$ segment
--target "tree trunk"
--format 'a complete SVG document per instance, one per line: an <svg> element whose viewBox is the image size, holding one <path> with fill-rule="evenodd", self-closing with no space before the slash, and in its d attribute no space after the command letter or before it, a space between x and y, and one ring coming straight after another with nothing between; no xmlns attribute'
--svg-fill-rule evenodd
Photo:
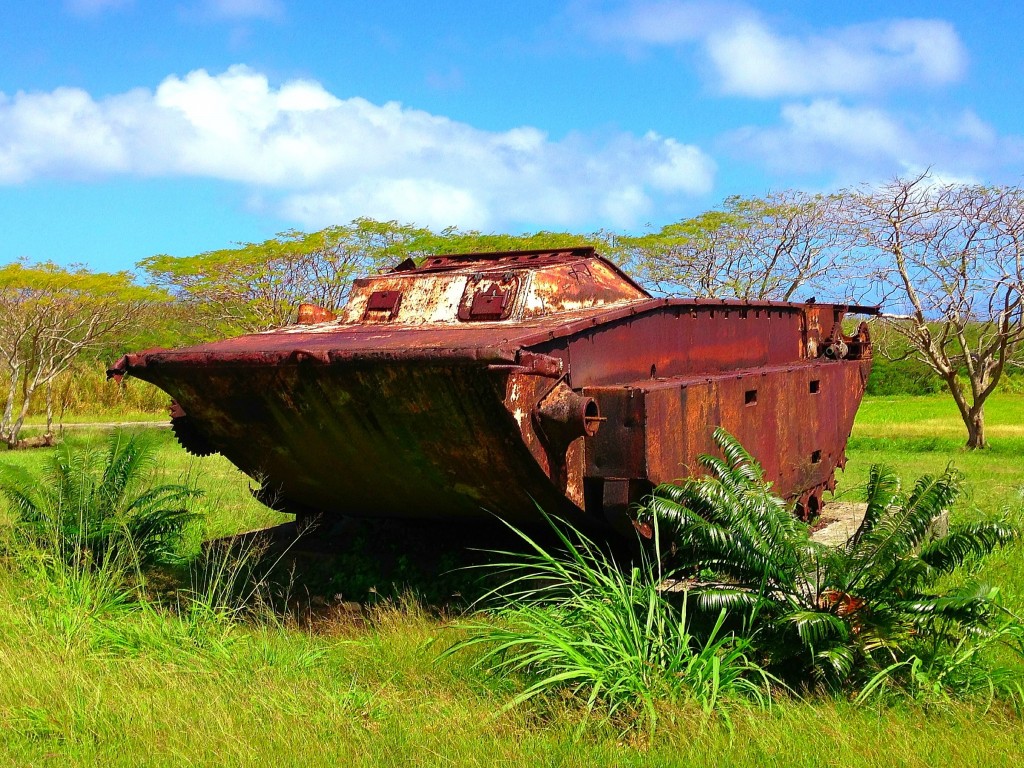
<svg viewBox="0 0 1024 768"><path fill-rule="evenodd" d="M988 447L985 435L984 410L983 404L978 404L967 413L963 415L964 421L968 431L968 440L965 446L970 449L980 449Z"/></svg>
<svg viewBox="0 0 1024 768"><path fill-rule="evenodd" d="M957 406L959 412L968 432L968 439L966 445L968 449L980 449L988 447L985 435L984 412L984 405L987 398L987 394L970 398L964 391L954 370L947 366L943 376L947 386ZM938 372L938 367L933 364L933 368ZM978 392L977 387L973 391Z"/></svg>
<svg viewBox="0 0 1024 768"><path fill-rule="evenodd" d="M31 399L35 391L38 382L34 379L33 382L25 387L25 398L22 402L18 415L9 427L9 431L6 438L9 449L17 447L19 441L19 437L29 410Z"/></svg>
<svg viewBox="0 0 1024 768"><path fill-rule="evenodd" d="M5 441L10 447L10 441L9 437L11 424L13 419L13 410L16 398L20 371L20 366L12 366L11 373L10 387L5 404L3 413L0 417L0 440Z"/></svg>
<svg viewBox="0 0 1024 768"><path fill-rule="evenodd" d="M52 444L53 404L53 391L52 380L46 384L46 428L44 436L47 445Z"/></svg>

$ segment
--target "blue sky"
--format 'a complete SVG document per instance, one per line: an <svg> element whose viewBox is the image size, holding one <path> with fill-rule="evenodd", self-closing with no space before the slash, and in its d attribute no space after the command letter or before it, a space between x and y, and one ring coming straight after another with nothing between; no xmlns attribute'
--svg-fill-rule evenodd
<svg viewBox="0 0 1024 768"><path fill-rule="evenodd" d="M515 3L300 2L296 0L4 0L0 5L0 264L21 257L121 270L154 253L189 254L271 236L288 228L314 229L364 216L489 231L641 229L699 213L733 194L756 195L784 187L827 190L931 169L941 179L1018 185L1024 165L1022 110L1024 4L1004 2L787 3L669 0L521 0Z"/></svg>

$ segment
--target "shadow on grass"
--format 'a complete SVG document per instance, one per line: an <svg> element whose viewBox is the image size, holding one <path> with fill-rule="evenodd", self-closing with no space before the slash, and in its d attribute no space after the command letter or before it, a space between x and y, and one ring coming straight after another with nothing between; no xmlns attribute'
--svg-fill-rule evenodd
<svg viewBox="0 0 1024 768"><path fill-rule="evenodd" d="M466 609L502 580L496 569L484 566L509 559L495 552L527 553L529 544L500 520L442 521L374 520L345 518L301 533L294 522L206 542L203 548L246 557L249 561L246 570L261 583L275 611L310 623L348 613L357 616L375 605L414 597L420 608L448 614ZM542 546L555 546L558 540L543 522L525 532ZM628 546L616 546L616 556L629 560Z"/></svg>

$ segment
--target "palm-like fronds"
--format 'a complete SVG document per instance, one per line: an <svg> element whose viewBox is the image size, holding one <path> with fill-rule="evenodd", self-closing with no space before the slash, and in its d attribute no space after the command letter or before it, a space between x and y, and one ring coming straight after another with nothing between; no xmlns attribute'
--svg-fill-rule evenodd
<svg viewBox="0 0 1024 768"><path fill-rule="evenodd" d="M54 548L64 560L79 562L101 562L114 548L129 548L141 566L174 557L185 527L197 516L189 508L200 491L187 485L155 483L151 474L154 450L152 444L139 435L129 436L116 432L111 435L104 451L61 446L50 456L38 477L22 469L0 466L0 491L19 516L21 530L39 543Z"/></svg>
<svg viewBox="0 0 1024 768"><path fill-rule="evenodd" d="M661 521L672 532L676 566L684 567L711 568L725 577L744 582L771 583L775 589L795 590L794 574L804 542L799 542L800 524L789 512L784 501L771 493L770 485L764 482L762 468L740 444L721 428L714 435L727 460L709 456L701 457L701 463L710 475L688 480L681 485L664 484L658 487L648 501L646 514Z"/></svg>
<svg viewBox="0 0 1024 768"><path fill-rule="evenodd" d="M962 492L962 476L951 467L938 476L923 475L906 495L895 471L883 466L871 467L866 492L867 510L861 525L844 547L832 548L811 541L808 529L766 483L759 465L730 434L719 428L714 436L724 458L702 456L701 465L709 474L656 488L639 514L649 521L661 521L670 534L673 563L695 574L710 575L713 582L701 581L692 588L697 609L757 612L764 649L779 673L841 682L892 663L923 644L955 643L969 633L985 632L998 609L988 589L969 588L949 595L933 591L938 577L1017 538L1017 530L1002 522L976 523L955 528L946 536L927 541L931 521L952 506Z"/></svg>
<svg viewBox="0 0 1024 768"><path fill-rule="evenodd" d="M998 546L1004 545L1014 540L1018 534L1017 530L1000 521L987 521L967 524L951 531L945 536L934 540L923 546L919 554L919 560L938 572L949 572L960 566L970 558L983 556Z"/></svg>

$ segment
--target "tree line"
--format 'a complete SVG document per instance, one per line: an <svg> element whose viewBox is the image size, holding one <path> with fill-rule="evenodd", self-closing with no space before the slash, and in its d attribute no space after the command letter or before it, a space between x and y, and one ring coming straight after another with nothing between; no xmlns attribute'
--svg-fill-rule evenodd
<svg viewBox="0 0 1024 768"><path fill-rule="evenodd" d="M139 261L137 275L16 262L0 268L0 378L5 384L0 440L14 446L33 397L83 354L109 358L133 346L174 346L234 334L265 330L292 322L299 303L310 302L332 309L343 306L353 279L432 254L594 245L655 294L801 301L809 299L881 305L885 314L872 324L881 356L908 360L940 381L957 405L972 449L986 446L984 405L1010 367L1020 365L1024 338L1024 190L1018 187L943 183L926 173L876 186L819 194L788 190L757 197L728 197L719 208L636 236L617 232L497 234L452 228L436 231L409 224L362 219L310 233L290 231L266 241L182 257L156 255Z"/></svg>

